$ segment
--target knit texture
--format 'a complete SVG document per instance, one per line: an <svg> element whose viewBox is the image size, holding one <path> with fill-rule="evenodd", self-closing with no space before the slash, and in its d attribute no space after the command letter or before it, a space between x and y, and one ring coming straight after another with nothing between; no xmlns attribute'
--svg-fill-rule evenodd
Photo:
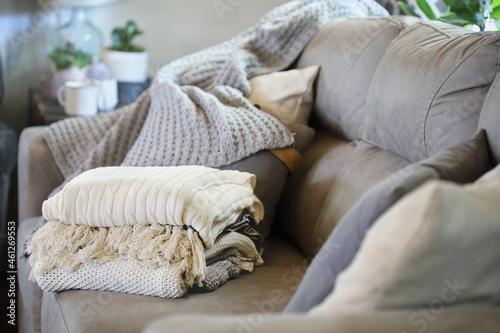
<svg viewBox="0 0 500 333"><path fill-rule="evenodd" d="M218 255L228 248L235 248L239 253L239 257L241 261L240 265L242 270L249 272L253 271L255 265L262 265L264 262L261 256L262 248L258 249L252 241L246 234L242 234L238 232L223 232L217 239L214 245L211 249L205 251L205 258L208 260Z"/></svg>
<svg viewBox="0 0 500 333"><path fill-rule="evenodd" d="M132 239L128 239L126 246L115 252L115 256L104 258L86 253L87 247L93 247L96 242L83 237L78 243L70 242L64 237L64 232L59 235L63 241L53 243L47 248L30 257L30 262L33 267L30 278L36 281L43 290L51 292L73 289L112 291L168 298L175 298L182 297L193 285L197 291L212 291L222 285L229 279L237 277L241 271L240 262L245 263L247 270L252 271L254 263L261 266L263 261L253 241L245 235L235 231L225 231L216 239L212 248L204 251L203 260L207 267L204 276L194 285L191 259L193 252L185 252L180 256L169 258L169 262L163 263L158 263L158 256L149 256L147 247L142 254L140 248L136 248L137 242ZM131 227L96 227L66 225L56 222L49 222L40 230L46 230L51 227L62 228L90 228L101 233L113 232ZM73 267L65 266L66 261L57 261L49 265L43 262L49 258L68 259L68 253L85 256L86 260ZM139 226L137 227L159 231L159 235L168 234L169 226ZM158 245L154 238L147 240L157 252L162 252L162 247ZM184 248L185 237L178 240L175 247ZM169 238L161 238L162 243L166 242ZM179 232L182 228L174 227ZM98 252L109 252L105 249ZM244 229L251 231L252 227ZM234 223L241 224L239 220ZM111 241L108 246L113 246Z"/></svg>
<svg viewBox="0 0 500 333"><path fill-rule="evenodd" d="M263 215L262 205L253 192L255 185L255 176L249 173L229 170L221 170L200 166L176 166L172 167L103 167L87 171L69 181L60 192L44 202L43 209L44 217L50 221L36 232L28 246L29 260L32 267L30 278L36 280L42 288L48 291L71 289L111 290L164 297L180 297L194 284L211 291L229 279L238 275L242 267L251 271L254 264L262 264L261 251L262 239L256 230ZM207 259L212 266L207 277ZM234 249L233 256L226 253L226 249ZM130 270L127 280L122 274ZM152 285L143 286L145 280ZM116 278L116 284L108 282Z"/></svg>
<svg viewBox="0 0 500 333"><path fill-rule="evenodd" d="M73 289L111 291L168 298L178 298L183 296L189 288L182 276L183 271L180 265L170 266L164 266L157 268L143 266L138 262L126 260L118 260L114 261L109 261L99 265L87 264L81 266L75 271L69 272L60 267L55 268L47 272L34 275L34 279L41 289L48 292L54 292Z"/></svg>
<svg viewBox="0 0 500 333"><path fill-rule="evenodd" d="M261 150L287 147L293 144L293 136L282 123L252 105L247 99L251 89L249 79L257 75L285 69L291 65L311 38L327 23L333 19L344 16L387 16L387 12L373 0L304 0L290 2L271 11L254 26L226 42L174 61L160 69L151 86L135 103L116 112L89 118L74 118L52 124L46 131L45 138L58 166L65 178L70 178L77 174L95 167L113 165L139 166L178 165L202 165L215 167L230 164Z"/></svg>
<svg viewBox="0 0 500 333"><path fill-rule="evenodd" d="M205 278L202 282L202 287L194 287L194 291L199 290L206 292L213 291L222 285L230 279L235 278L239 275L241 270L240 265L240 260L238 255L238 251L233 248L228 248L217 256L207 260L207 273Z"/></svg>
<svg viewBox="0 0 500 333"><path fill-rule="evenodd" d="M252 192L257 182L253 174L231 170L221 170L200 166L177 166L175 167L105 167L89 170L72 179L63 189L43 203L43 215L48 220L56 220L66 224L82 225L97 227L108 227L146 225L164 225L193 227L207 248L211 247L215 239L229 224L233 224L244 210L248 210L255 218L257 223L262 219L264 213L262 204Z"/></svg>

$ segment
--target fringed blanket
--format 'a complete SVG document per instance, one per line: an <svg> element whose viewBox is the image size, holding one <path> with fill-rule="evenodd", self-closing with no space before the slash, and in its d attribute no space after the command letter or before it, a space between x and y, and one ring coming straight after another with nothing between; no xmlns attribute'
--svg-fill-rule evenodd
<svg viewBox="0 0 500 333"><path fill-rule="evenodd" d="M146 265L140 260L133 260L117 257L116 259L97 264L90 262L80 264L75 270L68 270L57 265L52 269L32 271L32 278L45 291L54 292L72 289L111 291L168 298L177 298L182 296L193 287L195 291L205 292L214 290L230 279L238 276L241 270L251 272L254 266L263 264L260 254L263 248L258 248L247 235L236 232L224 232L216 240L211 250L205 250L206 272L202 280L194 284L191 275L187 274L189 267L184 265L184 262L154 267ZM239 220L240 223L247 224L252 215L245 212Z"/></svg>
<svg viewBox="0 0 500 333"><path fill-rule="evenodd" d="M180 297L194 284L207 289L217 286L243 269L251 271L254 264L261 264L261 238L255 229L263 214L262 205L253 193L256 178L251 174L235 171L224 171L198 166L176 167L111 167L95 169L84 173L73 179L58 193L43 204L44 217L51 221L36 232L28 248L32 270L31 275L44 290L53 291L71 288L109 290L122 291L166 297ZM120 279L113 275L127 273ZM207 276L207 260L210 268Z"/></svg>

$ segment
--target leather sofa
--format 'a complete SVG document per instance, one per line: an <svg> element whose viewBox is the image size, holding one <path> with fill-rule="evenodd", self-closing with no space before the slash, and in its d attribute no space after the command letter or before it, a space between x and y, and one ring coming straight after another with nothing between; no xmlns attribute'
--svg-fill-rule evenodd
<svg viewBox="0 0 500 333"><path fill-rule="evenodd" d="M279 202L271 236L265 240L264 255L265 264L208 294L193 293L175 300L108 292L73 290L55 293L42 292L35 283L28 281L30 267L24 258L19 259L20 312L22 332L195 332L303 332L404 332L491 332L500 330L500 309L497 305L479 307L467 304L447 308L441 315L429 315L421 326L408 320L418 308L407 307L369 313L315 317L294 310L280 315L294 295L310 263L331 233L355 204L373 187L404 168L433 156L448 147L468 139L479 129L485 129L490 168L500 161L500 112L496 107L500 101L499 65L500 33L479 33L472 36L467 30L446 24L425 22L409 17L360 19L338 19L323 28L309 43L295 65L298 69L317 64L321 66L315 89L315 104L310 123L316 130L316 136L304 154L300 165L288 179ZM22 253L22 244L37 222L43 200L63 179L43 138L43 127L26 128L21 135L19 158L19 209L18 252Z"/></svg>

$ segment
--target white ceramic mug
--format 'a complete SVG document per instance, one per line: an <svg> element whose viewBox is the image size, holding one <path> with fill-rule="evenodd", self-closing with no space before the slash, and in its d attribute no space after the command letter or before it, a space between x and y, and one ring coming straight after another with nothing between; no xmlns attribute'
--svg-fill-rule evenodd
<svg viewBox="0 0 500 333"><path fill-rule="evenodd" d="M74 116L92 116L97 114L98 87L88 82L82 81L67 81L58 91L57 98L58 102L64 107L66 114Z"/></svg>
<svg viewBox="0 0 500 333"><path fill-rule="evenodd" d="M99 111L110 111L114 109L118 102L118 96L117 81L114 79L108 79L106 80L93 80L93 83L99 88L98 99L97 103Z"/></svg>

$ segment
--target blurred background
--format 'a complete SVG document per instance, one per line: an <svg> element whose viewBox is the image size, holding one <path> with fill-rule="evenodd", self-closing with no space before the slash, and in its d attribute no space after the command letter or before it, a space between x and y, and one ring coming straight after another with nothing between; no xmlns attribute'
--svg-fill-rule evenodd
<svg viewBox="0 0 500 333"><path fill-rule="evenodd" d="M102 47L111 46L111 32L114 27L125 25L126 20L133 19L144 33L136 38L136 43L144 47L149 54L148 75L152 77L158 68L174 59L228 39L251 25L262 15L273 8L288 1L282 0L133 0L114 1L82 0L78 2L95 5L87 9L91 22L102 32ZM66 0L40 2L36 0L1 0L0 5L0 55L2 63L4 86L4 97L0 109L0 121L4 122L18 134L28 123L28 88L39 87L41 75L51 75L50 62L47 56L54 48L54 35L58 27L71 20L72 8L55 6L59 3L63 5L72 1Z"/></svg>

